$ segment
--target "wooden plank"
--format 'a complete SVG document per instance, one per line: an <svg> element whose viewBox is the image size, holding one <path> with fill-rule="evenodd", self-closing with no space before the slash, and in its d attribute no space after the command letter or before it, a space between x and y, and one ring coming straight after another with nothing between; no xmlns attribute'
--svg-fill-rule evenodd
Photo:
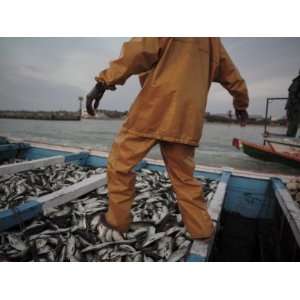
<svg viewBox="0 0 300 300"><path fill-rule="evenodd" d="M288 222L299 247L300 247L300 210L298 206L292 198L290 194L285 186L280 179L276 178L272 178L272 184L274 189L275 195L284 214Z"/></svg>
<svg viewBox="0 0 300 300"><path fill-rule="evenodd" d="M102 173L104 174L94 175L89 178L77 183L47 195L37 198L37 200L42 206L44 211L50 208L58 206L66 203L77 198L98 188L106 184L107 180L106 173Z"/></svg>
<svg viewBox="0 0 300 300"><path fill-rule="evenodd" d="M221 179L219 183L215 194L212 200L208 205L208 210L209 214L214 221L218 222L222 208L226 192L227 187L231 174L230 172L223 172Z"/></svg>
<svg viewBox="0 0 300 300"><path fill-rule="evenodd" d="M269 143L268 141L268 145L272 148L273 151L280 153L280 152L284 153L285 152L291 154L289 155L294 155L296 156L300 154L300 146L298 146L298 148L294 146L287 146L282 144L274 143Z"/></svg>
<svg viewBox="0 0 300 300"><path fill-rule="evenodd" d="M18 150L13 150L9 151L3 151L1 152L0 150L0 165L2 165L2 163L6 161L11 159L15 159L18 153Z"/></svg>
<svg viewBox="0 0 300 300"><path fill-rule="evenodd" d="M86 164L85 163L89 155L89 152L85 151L81 151L83 152L73 153L69 154L65 156L65 162L78 161L82 164Z"/></svg>
<svg viewBox="0 0 300 300"><path fill-rule="evenodd" d="M47 195L38 198L34 197L28 200L24 203L18 206L13 209L8 209L0 212L0 231L5 230L22 223L35 217L41 213L46 211L50 208L61 205L79 197L106 184L106 175L104 172L103 174L91 176L91 177L80 182Z"/></svg>
<svg viewBox="0 0 300 300"><path fill-rule="evenodd" d="M226 171L227 172L223 172L221 179L219 183L215 194L212 200L208 205L208 210L209 214L214 222L216 223L214 236L211 239L203 241L199 240L194 240L190 252L191 258L187 261L207 261L212 247L213 245L217 229L218 229L218 224L223 205L226 193L227 188L231 173Z"/></svg>
<svg viewBox="0 0 300 300"><path fill-rule="evenodd" d="M37 148L50 150L67 152L72 153L84 152L88 151L90 152L88 148L78 147L70 146L55 144L43 143L36 141L30 140L26 140L26 142L30 143L32 147L36 147Z"/></svg>
<svg viewBox="0 0 300 300"><path fill-rule="evenodd" d="M0 176L11 174L41 167L44 167L57 164L63 164L65 160L63 156L54 156L54 157L39 159L30 161L26 161L22 162L9 164L0 166Z"/></svg>
<svg viewBox="0 0 300 300"><path fill-rule="evenodd" d="M147 167L147 162L144 160L140 161L135 167L134 170L136 171L140 171L142 169Z"/></svg>
<svg viewBox="0 0 300 300"><path fill-rule="evenodd" d="M0 152L4 152L16 150L26 149L30 148L30 145L25 143L10 143L12 144L8 144L0 145Z"/></svg>
<svg viewBox="0 0 300 300"><path fill-rule="evenodd" d="M292 147L299 148L300 148L300 139L298 138L290 138L287 137L283 138L265 138L265 142L266 141L270 143L279 144Z"/></svg>
<svg viewBox="0 0 300 300"><path fill-rule="evenodd" d="M0 231L1 231L5 230L22 223L27 220L29 220L37 216L41 211L41 204L34 200L30 200L32 201L27 201L24 203L13 209L9 209L0 212Z"/></svg>
<svg viewBox="0 0 300 300"><path fill-rule="evenodd" d="M105 157L98 156L92 155L88 155L90 156L86 159L85 164L87 166L92 166L98 168L105 168L107 165L107 158Z"/></svg>
<svg viewBox="0 0 300 300"><path fill-rule="evenodd" d="M6 137L0 136L0 145L9 144L10 143L8 139Z"/></svg>
<svg viewBox="0 0 300 300"><path fill-rule="evenodd" d="M188 262L204 262L206 261L206 257L201 256L193 254L189 254L185 261Z"/></svg>

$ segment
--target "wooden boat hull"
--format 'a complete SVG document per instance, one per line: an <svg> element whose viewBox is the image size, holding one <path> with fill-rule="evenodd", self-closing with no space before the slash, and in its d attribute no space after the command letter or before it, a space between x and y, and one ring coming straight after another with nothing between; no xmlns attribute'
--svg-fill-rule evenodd
<svg viewBox="0 0 300 300"><path fill-rule="evenodd" d="M279 152L275 150L272 146L268 145L260 145L246 141L238 139L234 139L233 142L233 146L236 146L235 147L249 156L257 159L279 163L295 168L300 168L300 157L297 157L287 152Z"/></svg>
<svg viewBox="0 0 300 300"><path fill-rule="evenodd" d="M258 258L252 258L254 245L259 248L259 253L267 253L264 249L268 240L261 238L261 234L257 234L257 229L263 222L275 224L278 243L278 248L283 249L275 260L286 261L300 261L300 210L289 194L283 182L285 177L277 178L271 175L245 172L229 169L220 169L198 166L194 175L207 177L219 181L216 193L212 200L208 203L208 212L216 223L216 233L210 241L194 241L187 261L230 260L246 261L250 260L269 260L262 255ZM91 150L68 147L57 145L42 144L27 142L8 144L2 145L1 157L19 157L29 161L19 165L0 166L0 174L13 172L37 167L41 164L51 164L57 161L70 162L93 167L106 167L107 159L107 153ZM11 227L19 224L20 220L25 221L36 217L45 209L60 205L77 198L102 185L106 185L106 175L102 174L97 177L91 177L87 181L78 183L50 194L30 199L13 210L10 209L0 213L0 230L7 230ZM165 171L164 164L160 161L145 159L135 169L145 168L162 172ZM225 249L229 250L229 255L224 255ZM236 224L243 224L243 228ZM249 232L251 226L252 230L250 235Z"/></svg>

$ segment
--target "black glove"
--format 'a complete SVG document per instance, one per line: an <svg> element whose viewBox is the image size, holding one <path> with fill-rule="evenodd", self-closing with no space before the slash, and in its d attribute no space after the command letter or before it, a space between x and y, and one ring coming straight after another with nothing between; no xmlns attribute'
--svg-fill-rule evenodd
<svg viewBox="0 0 300 300"><path fill-rule="evenodd" d="M94 116L95 116L97 108L98 108L99 104L100 101L103 96L104 92L108 89L111 90L115 90L115 86L106 86L104 82L97 82L97 83L91 91L87 94L86 99L86 109L89 115Z"/></svg>
<svg viewBox="0 0 300 300"><path fill-rule="evenodd" d="M236 109L235 112L236 117L242 127L246 126L248 118L248 114L247 110L240 110Z"/></svg>
<svg viewBox="0 0 300 300"><path fill-rule="evenodd" d="M86 99L86 109L89 115L94 116L95 116L96 112L95 112L99 105L99 103L106 89L104 83L102 82L97 82L97 83L91 91L87 94Z"/></svg>

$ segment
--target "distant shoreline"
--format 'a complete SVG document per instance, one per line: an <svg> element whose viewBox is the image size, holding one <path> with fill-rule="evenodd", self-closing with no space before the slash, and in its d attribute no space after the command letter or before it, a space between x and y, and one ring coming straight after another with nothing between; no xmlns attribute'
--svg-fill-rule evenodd
<svg viewBox="0 0 300 300"><path fill-rule="evenodd" d="M128 111L123 112L119 111L103 110L97 110L97 117L91 117L85 113L81 113L80 111L70 112L72 111L0 111L0 119L23 119L38 120L61 121L79 121L83 119L94 120L123 120L127 117ZM238 124L238 121L234 118L230 117L225 114L216 114L206 113L205 122L209 123L230 124ZM265 124L265 120L262 117L256 118L250 116L247 124L262 126ZM280 120L268 121L268 125L281 126L286 126L286 119L278 119Z"/></svg>
<svg viewBox="0 0 300 300"><path fill-rule="evenodd" d="M0 119L21 119L42 120L51 120L56 121L60 120L65 121L80 121L81 117L81 113L79 111L75 112L65 111L0 111Z"/></svg>
<svg viewBox="0 0 300 300"><path fill-rule="evenodd" d="M0 120L10 119L13 120L27 120L46 121L64 121L62 122L69 121L80 121L84 120L95 121L122 121L125 119L121 118L92 118L94 117L86 118L81 118L80 120L66 119L47 119L27 118L14 118L12 117L8 118L4 118L0 117ZM205 123L218 124L235 125L239 125L239 123L237 122L233 122L215 121L211 121L205 120ZM246 124L250 125L259 126L264 126L264 123L256 122L249 122ZM276 123L268 124L268 126L275 127L284 127L285 125L280 124Z"/></svg>

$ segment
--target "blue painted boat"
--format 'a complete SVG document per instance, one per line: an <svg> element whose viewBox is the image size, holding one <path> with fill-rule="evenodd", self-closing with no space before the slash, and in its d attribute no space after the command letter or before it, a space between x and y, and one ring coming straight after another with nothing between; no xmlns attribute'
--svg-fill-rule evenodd
<svg viewBox="0 0 300 300"><path fill-rule="evenodd" d="M300 210L297 203L293 200L285 186L285 182L288 178L283 176L279 177L271 174L260 174L232 169L197 166L195 172L195 176L204 176L210 179L218 180L218 187L215 195L208 205L209 212L216 225L216 232L214 238L209 241L194 241L189 254L186 260L191 262L202 261L300 261ZM58 145L52 145L33 142L11 142L3 140L0 146L0 169L4 172L9 171L10 166L3 168L1 163L11 158L21 158L26 160L27 164L19 165L23 168L30 168L42 163L50 163L57 159L87 166L100 167L106 167L107 159L107 153L91 149L83 149ZM30 199L18 207L0 212L0 231L7 230L12 227L35 217L42 212L45 207L59 205L73 199L80 194L88 192L87 188L94 189L100 184L105 184L106 180L102 175L87 182L76 184L65 190L38 198ZM135 169L145 168L161 172L165 170L162 162L157 160L145 159Z"/></svg>

